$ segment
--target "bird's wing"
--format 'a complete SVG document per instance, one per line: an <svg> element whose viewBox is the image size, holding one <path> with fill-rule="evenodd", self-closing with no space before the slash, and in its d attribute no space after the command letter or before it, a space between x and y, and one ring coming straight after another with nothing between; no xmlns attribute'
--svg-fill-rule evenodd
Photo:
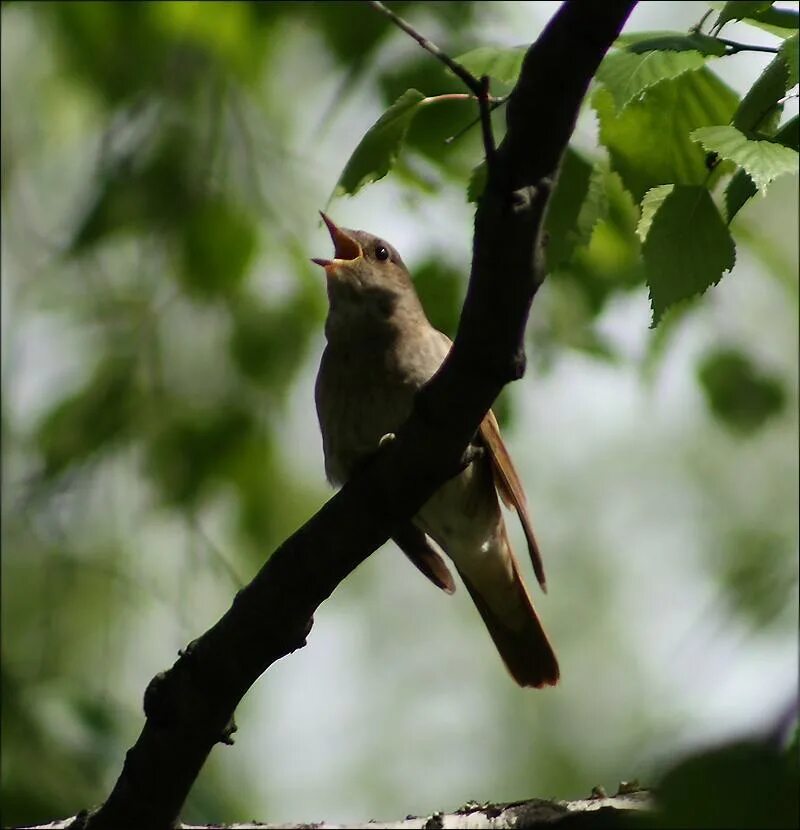
<svg viewBox="0 0 800 830"><path fill-rule="evenodd" d="M490 456L496 486L505 505L516 510L523 528L535 574L542 590L546 592L546 582L541 554L535 538L527 508L527 502L523 488L513 463L500 434L499 426L493 413L490 409L479 428L479 435Z"/></svg>
<svg viewBox="0 0 800 830"><path fill-rule="evenodd" d="M454 593L456 587L452 576L443 559L435 549L427 535L413 524L409 522L396 530L392 537L395 542L417 568L438 587L449 594Z"/></svg>
<svg viewBox="0 0 800 830"><path fill-rule="evenodd" d="M546 594L546 582L541 554L535 538L527 508L527 502L521 482L500 434L499 426L493 413L490 409L479 428L478 435L490 457L495 484L505 505L516 510L522 525L537 581ZM452 342L444 333L436 331L449 350L452 346Z"/></svg>

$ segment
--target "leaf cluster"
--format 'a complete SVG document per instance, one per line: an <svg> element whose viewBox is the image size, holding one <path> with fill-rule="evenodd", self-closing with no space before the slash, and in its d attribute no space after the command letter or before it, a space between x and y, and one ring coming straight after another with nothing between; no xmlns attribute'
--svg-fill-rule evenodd
<svg viewBox="0 0 800 830"><path fill-rule="evenodd" d="M548 215L546 255L554 292L545 329L535 333L538 356L547 353L552 340L613 360L614 350L591 327L611 296L647 285L655 328L669 311L674 319L684 314L693 302L734 268L737 243L732 221L757 193L763 194L777 177L798 172L798 118L780 122L787 95L798 83L798 13L774 9L772 4L727 3L706 34L698 24L688 32L664 31L622 35L600 66L588 102L597 120L601 153L595 158L574 147L566 151ZM420 181L405 174L421 156L438 168L442 178L465 188L468 201L476 202L484 188L485 170L474 134L469 154L442 139L460 135L465 122L477 110L474 102L454 102L460 81L430 60L432 70L402 75L410 86L392 85L392 103L363 137L340 174L334 195L352 195L394 169L413 186ZM741 99L714 71L715 63L751 47L721 38L723 26L734 19L769 27L778 39L772 60ZM479 46L455 59L476 77L489 76L501 95L517 79L526 48ZM420 130L427 140L416 138L414 127L437 111L436 129ZM724 406L713 406L712 412L735 423L739 415ZM780 402L751 404L765 419Z"/></svg>

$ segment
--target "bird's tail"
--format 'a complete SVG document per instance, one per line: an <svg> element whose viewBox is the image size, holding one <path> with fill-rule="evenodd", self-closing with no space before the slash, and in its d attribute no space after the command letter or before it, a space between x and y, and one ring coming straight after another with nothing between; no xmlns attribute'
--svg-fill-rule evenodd
<svg viewBox="0 0 800 830"><path fill-rule="evenodd" d="M505 566L500 583L497 572L491 575L492 591L479 591L468 575L458 570L502 658L515 681L521 686L538 688L557 684L560 675L557 659L521 578L517 562L503 527L500 542L506 549L502 557L490 557L495 562L504 562Z"/></svg>

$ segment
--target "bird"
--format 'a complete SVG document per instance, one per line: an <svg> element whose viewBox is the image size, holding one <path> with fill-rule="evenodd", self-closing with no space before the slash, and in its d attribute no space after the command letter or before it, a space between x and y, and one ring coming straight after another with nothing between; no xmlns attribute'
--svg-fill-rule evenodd
<svg viewBox="0 0 800 830"><path fill-rule="evenodd" d="M322 439L326 476L333 486L342 486L387 437L393 436L411 412L416 394L440 367L453 343L429 322L402 258L390 243L367 232L339 227L321 211L334 245L333 259L313 258L325 270L328 302L325 330L326 342L315 383L315 401ZM489 409L472 443L481 448L462 472L442 485L412 519L391 534L395 543L437 587L452 595L456 583L440 551L452 560L510 674L519 686L540 688L557 684L560 673L557 658L524 584L519 565L511 545L499 500L519 516L538 583L547 592L541 556L532 528L522 484L503 441L495 415Z"/></svg>

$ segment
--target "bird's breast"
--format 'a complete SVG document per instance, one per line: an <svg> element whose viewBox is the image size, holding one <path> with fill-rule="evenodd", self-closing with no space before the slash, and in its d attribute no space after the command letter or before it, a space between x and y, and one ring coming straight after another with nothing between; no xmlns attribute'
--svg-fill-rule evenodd
<svg viewBox="0 0 800 830"><path fill-rule="evenodd" d="M447 351L432 338L419 338L415 341L400 337L381 342L376 338L328 344L323 355L317 379L316 402L323 442L327 475L332 482L340 484L347 480L358 463L377 450L382 436L397 430L410 414L416 392L426 383L439 367Z"/></svg>

